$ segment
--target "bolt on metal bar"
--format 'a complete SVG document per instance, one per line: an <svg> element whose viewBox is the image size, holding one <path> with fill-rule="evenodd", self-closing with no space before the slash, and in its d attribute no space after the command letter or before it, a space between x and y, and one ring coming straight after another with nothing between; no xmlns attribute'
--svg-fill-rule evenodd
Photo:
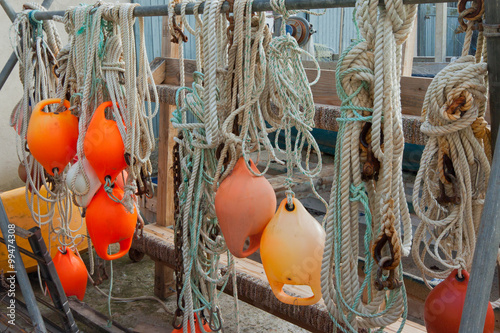
<svg viewBox="0 0 500 333"><path fill-rule="evenodd" d="M355 7L356 0L285 0L286 9L293 10L320 9L326 8ZM162 16L168 16L168 5L158 5L156 6L139 6L134 9L134 16L137 17ZM63 16L65 12L63 11L48 11L44 12L38 11L33 14L33 17L38 20L48 20L53 19L54 16ZM273 10L269 0L255 0L252 5L252 10L256 12L269 11ZM403 0L404 4L444 3L454 2L456 1L444 0ZM192 15L195 4L190 2L186 7L186 14ZM228 12L230 7L229 3L226 0L222 5L222 12ZM180 16L181 13L181 4L175 6L175 13ZM204 7L204 2L199 7L198 13L203 13ZM384 4L383 0L379 3Z"/></svg>

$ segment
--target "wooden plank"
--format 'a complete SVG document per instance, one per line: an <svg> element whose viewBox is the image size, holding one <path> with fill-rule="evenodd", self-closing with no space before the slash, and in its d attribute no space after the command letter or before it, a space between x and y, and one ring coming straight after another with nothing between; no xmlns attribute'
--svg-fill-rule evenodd
<svg viewBox="0 0 500 333"><path fill-rule="evenodd" d="M427 78L404 76L401 81L401 92L402 108L403 114L408 115L420 116L423 102L427 89L433 79ZM315 103L319 104L334 105L340 106L341 102L336 93L335 70L322 69L320 79L318 83L311 87ZM177 85L180 77L179 70L179 59L167 59L166 71L167 75L164 84L173 85ZM192 75L196 68L195 60L185 60L185 72L186 86L191 86L193 80ZM314 80L317 74L317 70L310 68L306 68L306 72L309 80Z"/></svg>
<svg viewBox="0 0 500 333"><path fill-rule="evenodd" d="M170 120L175 107L162 102L160 108L159 131L158 181L158 187L157 198L158 202L157 211L157 224L163 226L170 226L174 224L174 195L175 191L173 179L173 158L172 153L176 131L171 124ZM175 289L174 271L162 262L155 260L155 270L154 289L155 295L161 299L165 299L172 294ZM171 37L168 25L168 17L164 16L162 26L162 57L169 57L178 58L179 54L179 50L178 45L170 42Z"/></svg>
<svg viewBox="0 0 500 333"><path fill-rule="evenodd" d="M446 62L446 57L447 23L447 3L440 3L436 5L435 31L435 62Z"/></svg>
<svg viewBox="0 0 500 333"><path fill-rule="evenodd" d="M332 332L334 327L323 301L311 306L295 306L282 303L276 299L268 283L262 264L246 258L240 259L236 258L237 280L238 295L241 300L258 307L275 315L313 332ZM173 230L156 225L146 225L144 231L144 238L134 241L133 248L157 258L172 268L175 264L174 251L175 253ZM286 293L308 296L311 290L306 286L285 286ZM424 326L407 321L408 332L425 332ZM226 273L227 261L227 256L222 256L220 261L222 273ZM396 332L400 325L400 321L386 327L387 332ZM225 290L228 294L232 295L232 284L230 280ZM361 333L367 330L360 330Z"/></svg>

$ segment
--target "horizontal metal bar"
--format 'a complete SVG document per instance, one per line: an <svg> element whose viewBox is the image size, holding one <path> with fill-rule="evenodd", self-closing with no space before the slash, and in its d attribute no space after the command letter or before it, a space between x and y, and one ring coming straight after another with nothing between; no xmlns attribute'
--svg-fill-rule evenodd
<svg viewBox="0 0 500 333"><path fill-rule="evenodd" d="M285 0L286 9L293 10L320 9L327 8L354 7L356 2L355 0ZM139 6L134 9L134 16L139 17L160 16L164 16L168 15L168 5L159 5L157 6ZM55 16L64 16L65 11L38 11L32 15L36 20L47 20L51 19ZM252 6L252 10L256 12L269 11L273 10L269 0L255 0ZM444 3L451 3L456 1L444 0L403 0L404 4ZM186 14L191 15L193 14L194 3L189 3L186 7ZM229 3L225 1L222 6L222 12L227 12L230 7ZM176 14L181 15L181 5L176 5L175 10ZM199 13L202 13L204 8L204 3L199 6ZM382 0L379 2L383 5L385 1Z"/></svg>
<svg viewBox="0 0 500 333"><path fill-rule="evenodd" d="M40 256L38 256L27 250L21 247L18 247L19 252L35 260L40 263L40 262L43 263L44 261L44 259ZM2 237L0 237L0 243L7 244L4 238Z"/></svg>

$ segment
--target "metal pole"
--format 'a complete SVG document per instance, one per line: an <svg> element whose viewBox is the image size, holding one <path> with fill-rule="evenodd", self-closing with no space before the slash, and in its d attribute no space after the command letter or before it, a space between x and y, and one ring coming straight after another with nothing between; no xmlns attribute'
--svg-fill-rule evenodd
<svg viewBox="0 0 500 333"><path fill-rule="evenodd" d="M10 56L6 64L0 73L0 89L1 89L10 75L16 64L18 59L14 52ZM12 22L14 21L17 15L15 11L6 0L0 0L0 5L1 5ZM53 0L43 0L42 6L47 9L51 6Z"/></svg>
<svg viewBox="0 0 500 333"><path fill-rule="evenodd" d="M15 276L20 288L34 326L35 332L47 332L44 322L39 309L37 305L35 296L23 263L16 241L14 234L9 233L9 221L1 199L0 200L0 229L4 238L7 242L7 253L14 253L14 258Z"/></svg>
<svg viewBox="0 0 500 333"><path fill-rule="evenodd" d="M285 5L287 9L292 10L317 9L328 8L351 7L355 7L356 0L286 0ZM134 16L138 17L155 16L168 16L168 5L159 5L157 6L139 6L134 9ZM273 11L269 0L254 0L252 7L252 12ZM38 20L45 20L52 19L55 15L60 16L64 15L66 11L49 11L45 12L37 12L32 16ZM403 0L405 5L406 4L439 3L456 2L449 0ZM194 2L186 5L186 14L192 15L195 3ZM229 4L226 0L222 6L222 12L227 12L230 8ZM181 4L175 6L175 11L177 15L181 15ZM199 13L202 13L204 8L203 2L199 7ZM384 0L380 0L381 5L384 5Z"/></svg>
<svg viewBox="0 0 500 333"><path fill-rule="evenodd" d="M500 143L498 133L500 122L500 63L496 60L500 54L500 0L485 0L485 26L484 31L487 38L487 50L489 57L488 66L489 88L492 135L492 142L496 142L487 193L476 244L467 292L461 319L460 333L479 332L483 330L495 268L495 264L500 243Z"/></svg>

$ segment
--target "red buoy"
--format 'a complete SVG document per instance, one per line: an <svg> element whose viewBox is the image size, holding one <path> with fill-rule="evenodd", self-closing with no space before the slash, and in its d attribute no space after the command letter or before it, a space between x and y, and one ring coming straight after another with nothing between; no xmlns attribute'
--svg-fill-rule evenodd
<svg viewBox="0 0 500 333"><path fill-rule="evenodd" d="M67 99L63 103L66 110L62 112L44 112L43 109L47 105L60 103L60 99L47 99L39 102L34 108L30 118L27 133L27 141L28 147L32 155L44 168L49 174L53 176L55 171L62 173L65 168L72 160L76 153L78 136L78 118L69 111L70 103Z"/></svg>
<svg viewBox="0 0 500 333"><path fill-rule="evenodd" d="M96 173L102 184L105 184L107 176L113 182L119 173L127 167L125 156L125 147L118 127L115 120L106 119L105 112L106 108L111 107L113 102L109 101L101 104L94 113L86 133L84 141L84 152L88 161Z"/></svg>
<svg viewBox="0 0 500 333"><path fill-rule="evenodd" d="M429 294L426 300L424 310L424 315L425 325L428 333L458 333L469 280L469 273L462 269L462 279L458 275L458 271L456 268L447 278L436 286ZM494 332L495 321L494 314L491 304L489 302L488 305L483 333L487 333Z"/></svg>
<svg viewBox="0 0 500 333"><path fill-rule="evenodd" d="M199 326L198 319L198 314L195 313L195 332L198 333L202 333L202 331ZM207 321L204 319L202 320L203 324L203 327L205 332L212 332ZM172 333L184 333L182 325L180 328L176 329L173 330ZM191 332L191 327L188 321L188 327L187 331L190 332Z"/></svg>
<svg viewBox="0 0 500 333"><path fill-rule="evenodd" d="M253 175L248 169L247 164L242 156L236 164L230 175L225 178L220 185L216 193L215 200L215 208L220 227L228 248L233 255L240 258L246 257L253 253L259 248L262 235L265 228L274 215L276 208L276 197L272 186L266 178ZM260 173L252 160L249 160L250 166L254 172ZM244 250L245 241L248 237L250 241L248 248Z"/></svg>
<svg viewBox="0 0 500 333"><path fill-rule="evenodd" d="M137 210L134 206L134 212L130 213L122 204L111 199L102 185L95 195L87 208L86 215L87 230L95 248L96 252L102 259L109 260L117 259L125 255L130 249L137 222ZM112 189L112 195L118 200L122 200L125 192L116 186ZM120 251L112 255L108 254L108 246L114 243L119 243L120 247Z"/></svg>
<svg viewBox="0 0 500 333"><path fill-rule="evenodd" d="M76 296L79 300L83 300L86 290L88 276L86 267L81 258L74 254L74 253L70 248L66 248L66 252L64 253L60 251L54 256L53 261L55 267L62 285L65 292L66 296Z"/></svg>

